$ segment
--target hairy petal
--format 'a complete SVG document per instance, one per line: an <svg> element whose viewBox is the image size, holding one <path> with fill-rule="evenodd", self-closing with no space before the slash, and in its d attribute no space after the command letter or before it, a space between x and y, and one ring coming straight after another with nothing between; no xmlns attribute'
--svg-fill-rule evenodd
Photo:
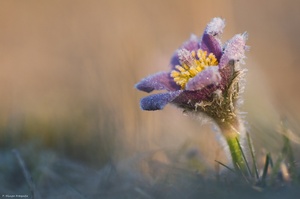
<svg viewBox="0 0 300 199"><path fill-rule="evenodd" d="M203 101L211 101L213 96L214 92L218 89L217 86L211 85L206 87L205 87L202 89L193 91L185 90L179 95L171 101L171 103L181 108L187 109L190 110L195 110L197 105Z"/></svg>
<svg viewBox="0 0 300 199"><path fill-rule="evenodd" d="M239 61L243 61L243 60L245 57L245 51L247 48L246 43L245 45L247 38L247 33L243 33L245 34L238 34L228 41L225 47L224 52L220 61L219 65L220 69L221 69L227 65L230 60Z"/></svg>
<svg viewBox="0 0 300 199"><path fill-rule="evenodd" d="M177 65L181 65L180 64L178 53L178 50L183 49L185 49L189 51L197 51L199 48L199 41L196 35L192 34L190 37L190 39L184 43L183 44L177 51L176 49L176 51L171 59L171 62L170 62L172 69Z"/></svg>
<svg viewBox="0 0 300 199"><path fill-rule="evenodd" d="M221 76L219 72L219 67L217 66L210 66L212 67L207 67L206 69L199 73L193 78L189 80L187 84L185 89L188 90L192 91L199 90L209 85L218 85L221 81Z"/></svg>
<svg viewBox="0 0 300 199"><path fill-rule="evenodd" d="M180 47L186 49L190 51L197 50L199 47L199 42L198 38L195 34L191 34L191 35L188 41L184 42L182 46Z"/></svg>
<svg viewBox="0 0 300 199"><path fill-rule="evenodd" d="M155 74L154 74L147 77L143 79L138 83L135 86L137 89L143 91L148 92L148 93L153 91L154 90L160 90L175 91L180 89L180 85L179 87L174 81L169 72L160 72Z"/></svg>
<svg viewBox="0 0 300 199"><path fill-rule="evenodd" d="M208 52L209 53L213 53L216 57L219 60L222 54L222 47L221 42L219 38L222 33L225 26L225 22L223 19L219 18L213 18L212 20L207 26L202 37L202 40L200 46L201 49Z"/></svg>
<svg viewBox="0 0 300 199"><path fill-rule="evenodd" d="M220 89L223 90L229 85L233 77L235 69L235 61L233 60L229 60L227 64L223 67L220 69L219 70L221 77Z"/></svg>
<svg viewBox="0 0 300 199"><path fill-rule="evenodd" d="M180 63L180 65L184 63L185 64L189 66L192 66L194 62L194 59L191 52L185 49L179 49L178 51L178 55Z"/></svg>
<svg viewBox="0 0 300 199"><path fill-rule="evenodd" d="M170 92L151 95L141 99L140 104L141 109L146 110L152 111L157 110L162 110L167 104L173 100L184 91L180 90L178 91Z"/></svg>

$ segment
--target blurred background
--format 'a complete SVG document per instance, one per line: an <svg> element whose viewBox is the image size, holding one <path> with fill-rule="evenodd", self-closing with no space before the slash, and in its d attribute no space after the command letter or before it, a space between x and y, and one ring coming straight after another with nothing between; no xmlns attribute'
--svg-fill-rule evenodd
<svg viewBox="0 0 300 199"><path fill-rule="evenodd" d="M277 131L281 117L286 117L297 135L300 105L299 78L300 47L299 2L292 0L281 0L254 2L243 0L208 1L196 0L179 1L141 0L88 0L16 1L0 1L0 149L5 152L16 148L20 150L29 147L34 153L45 150L51 150L58 154L94 168L100 168L108 162L117 162L145 152L163 149L174 151L179 151L187 146L197 148L206 165L213 167L215 159L226 160L216 135L210 125L204 124L198 119L184 115L180 110L169 105L163 111L151 112L140 111L139 99L147 94L135 90L134 84L147 75L160 71L167 71L171 54L193 33L200 36L208 22L214 17L220 16L226 20L226 26L222 40L224 42L235 34L247 31L249 35L248 45L252 48L247 53L246 66L248 71L242 111L247 112L245 118L258 152L263 149L275 151L281 149L281 138Z"/></svg>

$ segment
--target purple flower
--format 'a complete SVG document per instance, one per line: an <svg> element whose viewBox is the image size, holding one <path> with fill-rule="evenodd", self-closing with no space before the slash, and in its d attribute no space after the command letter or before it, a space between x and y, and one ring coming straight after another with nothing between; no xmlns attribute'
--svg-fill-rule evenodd
<svg viewBox="0 0 300 199"><path fill-rule="evenodd" d="M240 62L245 58L244 54L246 47L245 43L247 38L247 34L237 34L223 45L219 39L225 26L224 20L220 18L214 18L207 26L200 40L194 35L177 50L173 56L170 63L171 67L171 71L167 72L161 72L148 76L136 84L136 88L149 93L155 90L166 90L167 92L163 93L153 94L141 99L140 105L143 110L162 110L168 102L186 110L195 111L204 111L206 106L211 106L211 104L220 104L217 106L231 106L233 98L237 98L238 88L237 78L239 75L239 71L236 66ZM214 105L213 109L217 108ZM212 103L217 101L219 103Z"/></svg>

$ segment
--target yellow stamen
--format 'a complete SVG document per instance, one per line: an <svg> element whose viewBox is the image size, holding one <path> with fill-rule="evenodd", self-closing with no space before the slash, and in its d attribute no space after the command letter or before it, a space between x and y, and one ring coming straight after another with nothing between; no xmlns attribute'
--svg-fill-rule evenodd
<svg viewBox="0 0 300 199"><path fill-rule="evenodd" d="M191 54L186 54L187 52L183 52L185 53L180 59L181 65L177 65L173 71L171 71L171 77L173 77L176 84L180 85L182 90L183 89L184 89L188 81L192 78L196 76L199 72L203 71L206 67L218 65L218 61L213 53L208 54L207 56L207 51L199 50L197 52L193 51L189 52ZM189 55L191 55L189 57L185 57Z"/></svg>

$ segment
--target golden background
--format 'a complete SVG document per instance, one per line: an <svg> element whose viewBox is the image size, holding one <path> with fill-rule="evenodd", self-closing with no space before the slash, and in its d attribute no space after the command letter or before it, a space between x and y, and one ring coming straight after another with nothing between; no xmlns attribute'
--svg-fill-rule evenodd
<svg viewBox="0 0 300 199"><path fill-rule="evenodd" d="M220 16L226 20L226 26L222 40L224 42L235 34L246 31L250 34L247 44L251 47L244 66L248 69L243 111L247 112L247 126L257 146L263 146L269 150L278 145L280 139L276 131L280 116L288 116L294 128L298 128L300 106L299 83L300 21L299 2L290 0L262 1L230 0L220 1L189 0L185 1L173 0L164 1L156 0L149 1L143 0L82 1L72 0L30 1L12 1L0 1L0 146L3 150L31 144L42 149L52 149L73 158L98 166L112 159L117 160L130 157L137 153L159 149L172 149L177 150L186 143L193 140L209 164L213 164L218 155L219 145L210 125L202 125L200 119L186 116L178 109L169 105L163 111L146 112L139 109L139 99L147 95L134 89L134 84L149 74L169 69L169 60L174 51L193 33L201 35L207 23L214 17Z"/></svg>

